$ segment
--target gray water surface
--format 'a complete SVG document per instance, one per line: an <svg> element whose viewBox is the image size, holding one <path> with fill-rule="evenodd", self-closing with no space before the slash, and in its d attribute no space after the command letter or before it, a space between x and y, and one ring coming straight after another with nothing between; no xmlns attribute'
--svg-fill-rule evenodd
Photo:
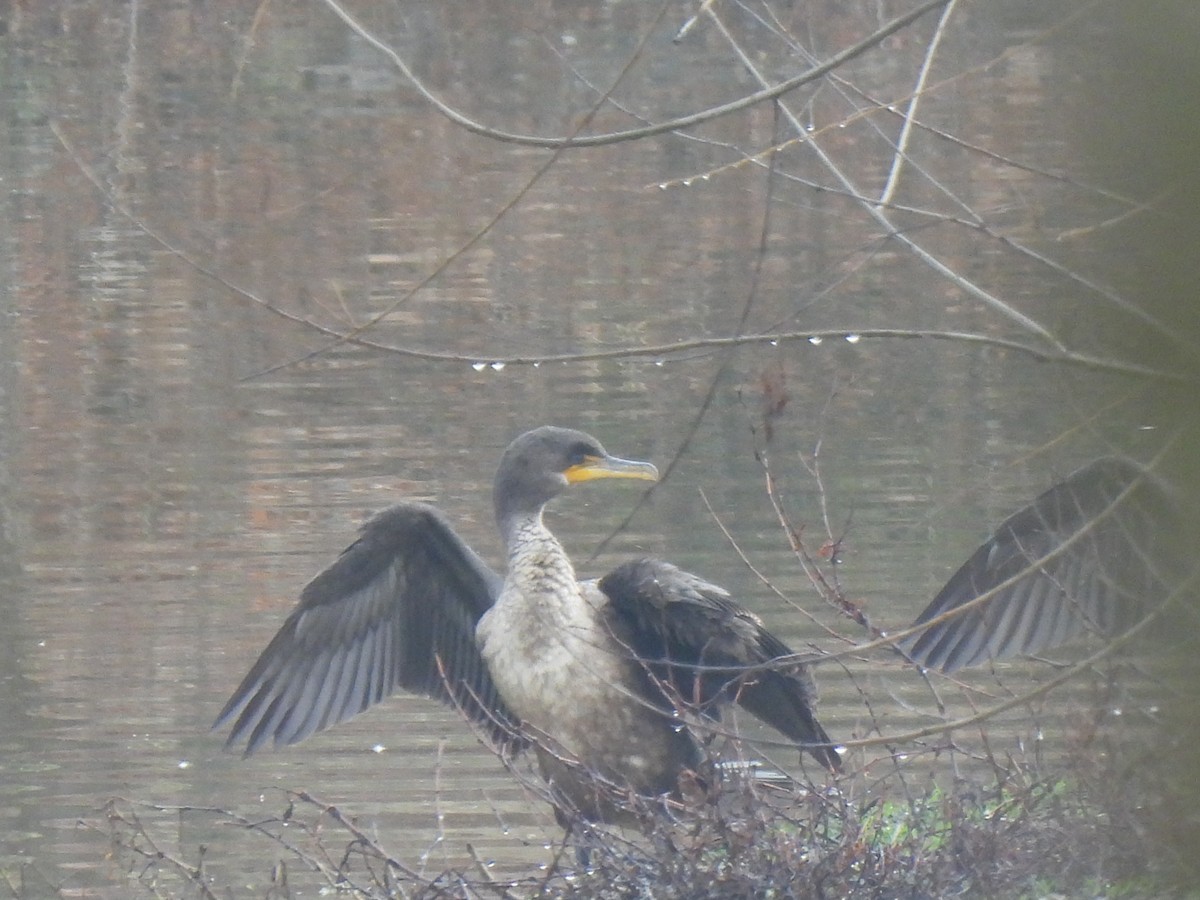
<svg viewBox="0 0 1200 900"><path fill-rule="evenodd" d="M753 294L743 333L900 326L1018 336L1020 331L887 240L851 197L807 185L834 181L802 144L782 151L762 262L766 175L743 157L777 141L767 105L682 135L563 154L513 209L414 297L406 294L485 226L548 159L547 152L470 136L441 116L322 6L208 4L25 4L6 18L0 168L6 197L0 227L0 736L0 870L90 896L123 896L99 810L111 798L279 815L288 789L305 789L359 816L397 856L428 872L470 863L467 847L509 872L544 862L558 826L449 709L407 694L300 746L241 760L208 725L311 578L343 548L370 513L402 498L436 502L480 553L498 562L489 495L492 468L510 438L542 422L589 429L616 454L678 465L595 560L590 556L639 503L639 489L622 484L585 485L558 503L550 522L589 575L632 555L659 554L728 587L794 647L831 650L865 638L808 586L765 491L764 449L785 508L817 549L831 532L845 537L840 579L880 627L908 622L995 523L1082 461L1115 450L1152 454L1162 432L1129 385L1105 374L1037 365L1021 354L949 341L837 339L534 365L492 363L733 334ZM607 87L651 21L651 4L407 4L366 16L448 103L479 119L523 133L566 134L597 97L570 69ZM988 19L943 51L946 73L964 71L1016 45L1007 61L930 98L930 125L1050 171L1080 163L1062 123L1073 108L1063 89L1074 45L1026 43L1027 31ZM921 133L911 152L992 227L1048 250L1062 228L1094 220L1106 200ZM1077 313L1084 293L974 230L901 215L949 266L1088 347L1110 350L1108 324ZM710 27L675 47L664 33L614 99L653 120L723 102L754 89ZM880 655L820 669L822 722L839 738L927 723L934 706L922 681ZM791 97L864 190L880 191L898 124L887 117L853 118L830 84ZM187 855L205 843L215 864L262 880L277 852L206 817L145 812ZM845 71L864 89L905 97L928 33L922 29ZM848 7L842 20L797 28L828 53L878 24ZM340 343L298 319L341 332L383 315L364 338L451 357L440 361ZM1068 712L1051 701L995 738L1006 749ZM916 174L896 200L970 217ZM739 33L769 49L773 76L791 75L804 61L739 20ZM1060 251L1073 267L1104 272L1105 260L1074 245ZM633 126L634 119L606 106L593 130ZM744 162L687 188L677 181ZM788 600L769 590L741 560L742 553Z"/></svg>

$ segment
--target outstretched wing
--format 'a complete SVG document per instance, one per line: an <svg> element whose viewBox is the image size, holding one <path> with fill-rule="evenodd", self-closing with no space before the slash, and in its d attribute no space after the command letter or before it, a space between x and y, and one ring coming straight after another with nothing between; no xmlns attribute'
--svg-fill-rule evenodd
<svg viewBox="0 0 1200 900"><path fill-rule="evenodd" d="M807 667L798 664L778 669L760 667L793 651L767 631L756 617L732 600L726 591L663 561L644 559L625 563L600 580L599 587L609 599L615 633L625 642L658 681L685 700L715 714L717 703L735 701L806 749L826 767L837 771L841 762L830 739L814 716L815 686Z"/></svg>
<svg viewBox="0 0 1200 900"><path fill-rule="evenodd" d="M953 576L913 624L921 625L960 607L963 612L933 624L898 644L917 664L949 672L990 659L1045 651L1087 632L1110 636L1125 630L1168 595L1181 570L1179 552L1183 529L1176 505L1161 481L1130 461L1108 457L1081 468L1006 520ZM990 598L967 606L990 591Z"/></svg>
<svg viewBox="0 0 1200 900"><path fill-rule="evenodd" d="M501 579L455 533L442 515L425 504L407 503L382 511L364 526L357 541L304 588L298 604L217 717L214 728L234 722L226 746L245 742L247 756L267 743L285 746L354 716L401 687L454 704L491 731L500 743L512 739L514 719L504 707L474 641L475 624L498 595Z"/></svg>

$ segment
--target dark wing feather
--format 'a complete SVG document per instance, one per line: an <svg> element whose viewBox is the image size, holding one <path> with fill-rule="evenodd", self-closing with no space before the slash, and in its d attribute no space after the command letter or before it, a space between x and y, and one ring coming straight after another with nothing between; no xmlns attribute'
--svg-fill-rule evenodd
<svg viewBox="0 0 1200 900"><path fill-rule="evenodd" d="M451 703L488 728L499 742L511 741L515 719L505 708L474 642L475 625L497 596L502 579L461 541L441 514L427 505L411 503L395 506L375 516L364 527L357 541L304 588L299 602L220 713L213 727L233 722L227 746L246 741L247 755L265 744L288 745L366 710L401 687Z"/></svg>
<svg viewBox="0 0 1200 900"><path fill-rule="evenodd" d="M1183 528L1177 507L1163 483L1130 461L1112 458L1091 462L1039 496L1033 503L1009 517L954 575L913 624L924 624L993 590L994 596L899 643L899 647L920 665L949 672L990 659L1043 652L1087 632L1110 636L1127 629L1167 595L1180 572Z"/></svg>
<svg viewBox="0 0 1200 900"><path fill-rule="evenodd" d="M779 669L759 668L777 658L793 655L789 647L765 630L758 619L731 599L726 591L672 565L656 560L643 559L623 564L598 582L615 617L614 630L661 684L668 685L682 699L709 711L716 704L733 700L804 747L826 767L836 771L841 763L830 739L814 716L815 686L807 667L798 664Z"/></svg>

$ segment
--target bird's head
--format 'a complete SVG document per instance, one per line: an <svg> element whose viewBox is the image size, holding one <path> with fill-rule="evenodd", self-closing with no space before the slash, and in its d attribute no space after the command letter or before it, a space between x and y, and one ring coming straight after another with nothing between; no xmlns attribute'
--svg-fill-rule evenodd
<svg viewBox="0 0 1200 900"><path fill-rule="evenodd" d="M503 455L495 479L494 498L498 522L503 522L516 513L537 511L571 484L603 478L658 480L658 471L651 463L622 459L608 454L597 440L584 432L551 426L544 426L523 434L511 443Z"/></svg>

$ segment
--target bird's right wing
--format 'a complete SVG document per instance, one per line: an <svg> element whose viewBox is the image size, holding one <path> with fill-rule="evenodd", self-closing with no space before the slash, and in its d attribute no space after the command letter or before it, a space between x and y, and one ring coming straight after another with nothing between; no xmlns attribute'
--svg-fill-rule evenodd
<svg viewBox="0 0 1200 900"><path fill-rule="evenodd" d="M1166 596L1181 579L1186 528L1171 494L1159 479L1128 460L1107 457L1079 469L1012 516L957 571L913 624L929 626L898 643L899 648L922 666L949 672L994 658L1043 652L1089 631L1110 637L1132 626Z"/></svg>
<svg viewBox="0 0 1200 900"><path fill-rule="evenodd" d="M410 503L393 506L369 520L357 541L304 588L299 602L215 720L214 728L233 722L227 747L245 741L247 756L265 744L289 745L367 709L400 687L448 702L488 729L501 744L514 741L515 720L503 704L473 639L476 622L497 597L502 580L459 538L441 514L425 504Z"/></svg>

